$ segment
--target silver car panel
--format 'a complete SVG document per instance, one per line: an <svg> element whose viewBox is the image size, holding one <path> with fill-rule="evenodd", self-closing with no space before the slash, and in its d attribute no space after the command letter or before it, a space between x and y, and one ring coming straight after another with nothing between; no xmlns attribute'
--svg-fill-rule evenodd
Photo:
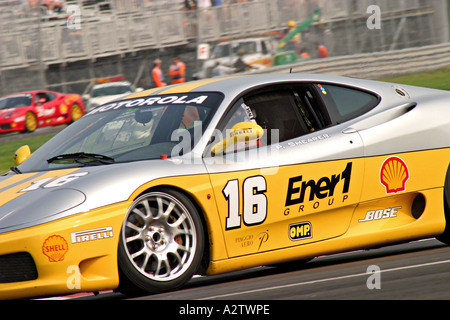
<svg viewBox="0 0 450 320"><path fill-rule="evenodd" d="M203 137L191 152L179 159L169 160L151 160L81 168L75 172L87 173L59 188L50 189L42 188L22 194L0 207L0 233L26 228L97 208L128 200L135 190L147 182L164 177L224 172L262 168L275 175L277 166L286 166L294 164L355 158L438 148L449 147L448 137L450 133L448 104L450 100L450 93L443 91L405 86L373 81L322 75L274 74L270 75L241 76L205 82L189 92L222 92L225 97L205 131ZM338 84L370 91L382 97L379 105L364 115L343 123L287 141L257 150L265 157L254 154L247 155L242 158L226 159L203 157L211 136L230 105L246 92L263 86L281 83L291 83L295 81ZM15 176L11 173L0 177L0 183ZM164 93L167 88L163 88L152 94ZM12 186L0 190L5 191Z"/></svg>

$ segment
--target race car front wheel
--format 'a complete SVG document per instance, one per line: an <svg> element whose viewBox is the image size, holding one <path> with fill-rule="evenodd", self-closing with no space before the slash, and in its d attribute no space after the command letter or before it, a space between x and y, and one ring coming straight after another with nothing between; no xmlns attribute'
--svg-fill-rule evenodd
<svg viewBox="0 0 450 320"><path fill-rule="evenodd" d="M37 126L37 119L34 113L30 112L27 112L25 118L25 132L32 132L36 130Z"/></svg>
<svg viewBox="0 0 450 320"><path fill-rule="evenodd" d="M196 208L189 198L179 192L172 190L160 190L147 193L135 200L129 209L124 221L121 233L118 255L118 260L120 276L120 284L118 290L126 294L156 293L179 288L187 282L195 273L200 265L204 248L204 234L200 217Z"/></svg>

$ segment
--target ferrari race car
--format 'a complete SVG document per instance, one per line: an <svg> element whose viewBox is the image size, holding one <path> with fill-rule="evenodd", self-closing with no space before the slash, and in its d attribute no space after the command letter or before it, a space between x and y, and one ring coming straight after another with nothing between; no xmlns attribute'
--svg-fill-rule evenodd
<svg viewBox="0 0 450 320"><path fill-rule="evenodd" d="M0 99L0 133L23 131L21 132L31 132L40 127L51 126L74 122L83 116L85 112L83 100L79 94L66 94L49 91L30 91L9 95Z"/></svg>
<svg viewBox="0 0 450 320"><path fill-rule="evenodd" d="M113 289L127 294L160 292L180 288L195 274L211 275L259 266L292 263L339 252L377 247L431 237L450 243L450 229L446 223L450 218L449 135L448 92L381 82L323 75L273 74L209 79L141 92L96 108L57 135L32 154L25 146L15 154L16 166L0 178L0 298L7 299L69 294Z"/></svg>

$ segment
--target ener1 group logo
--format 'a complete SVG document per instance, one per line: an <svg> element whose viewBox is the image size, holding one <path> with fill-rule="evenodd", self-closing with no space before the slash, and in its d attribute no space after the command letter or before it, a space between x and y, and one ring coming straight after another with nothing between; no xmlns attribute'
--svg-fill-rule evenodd
<svg viewBox="0 0 450 320"><path fill-rule="evenodd" d="M303 203L307 199L306 201L313 201L316 199L322 199L334 196L336 187L338 184L342 184L342 194L348 193L350 184L352 168L352 164L350 161L344 170L341 174L335 174L329 177L325 176L318 179L317 181L313 179L309 180L304 180L302 175L288 179L289 181L285 206L289 206ZM309 189L309 198L307 195Z"/></svg>

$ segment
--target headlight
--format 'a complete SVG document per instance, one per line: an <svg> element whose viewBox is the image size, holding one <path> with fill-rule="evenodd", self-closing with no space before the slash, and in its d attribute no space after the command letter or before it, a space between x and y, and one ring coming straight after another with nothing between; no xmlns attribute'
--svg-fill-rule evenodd
<svg viewBox="0 0 450 320"><path fill-rule="evenodd" d="M7 119L18 116L20 114L17 112L8 112L2 116L2 118Z"/></svg>

